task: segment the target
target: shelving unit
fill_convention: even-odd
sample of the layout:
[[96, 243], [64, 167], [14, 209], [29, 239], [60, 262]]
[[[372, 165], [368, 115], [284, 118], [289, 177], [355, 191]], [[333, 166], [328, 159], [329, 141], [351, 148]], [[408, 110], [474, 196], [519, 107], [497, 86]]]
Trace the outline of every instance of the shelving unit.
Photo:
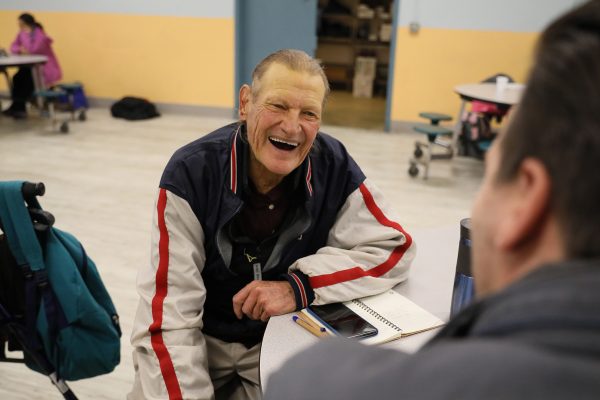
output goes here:
[[392, 17], [391, 13], [393, 0], [319, 0], [318, 45], [316, 55], [322, 62], [331, 85], [333, 89], [352, 90], [356, 57], [375, 57], [377, 61], [377, 70], [374, 82], [374, 95], [386, 97], [390, 42], [381, 40], [381, 26], [385, 24], [392, 25]]

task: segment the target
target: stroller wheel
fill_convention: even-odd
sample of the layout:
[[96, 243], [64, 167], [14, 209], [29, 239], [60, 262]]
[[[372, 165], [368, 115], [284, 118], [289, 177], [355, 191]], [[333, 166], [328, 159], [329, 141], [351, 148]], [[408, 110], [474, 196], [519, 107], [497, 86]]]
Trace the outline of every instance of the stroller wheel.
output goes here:
[[67, 122], [63, 122], [60, 126], [60, 132], [64, 133], [68, 133], [69, 131], [69, 127]]
[[418, 175], [419, 171], [418, 167], [413, 163], [412, 162], [408, 170], [408, 174], [412, 177], [416, 177]]
[[84, 110], [80, 111], [80, 112], [78, 116], [79, 121], [86, 121], [87, 118], [85, 110]]
[[423, 154], [423, 152], [419, 145], [415, 149], [413, 155], [414, 153], [415, 158], [421, 158]]

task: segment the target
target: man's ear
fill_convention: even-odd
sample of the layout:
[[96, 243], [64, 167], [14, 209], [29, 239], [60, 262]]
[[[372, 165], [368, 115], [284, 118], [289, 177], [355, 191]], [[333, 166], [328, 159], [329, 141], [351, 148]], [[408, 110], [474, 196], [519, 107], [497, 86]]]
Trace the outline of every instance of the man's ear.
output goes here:
[[509, 183], [509, 187], [506, 193], [507, 211], [500, 225], [500, 232], [497, 232], [497, 246], [505, 250], [513, 250], [522, 245], [526, 244], [538, 234], [540, 229], [546, 221], [550, 207], [551, 181], [547, 170], [540, 160], [533, 158], [526, 158], [522, 162], [513, 182]]
[[238, 114], [240, 120], [244, 121], [247, 119], [247, 115], [249, 106], [249, 102], [251, 101], [251, 89], [249, 85], [245, 84], [241, 86], [239, 94], [239, 109]]

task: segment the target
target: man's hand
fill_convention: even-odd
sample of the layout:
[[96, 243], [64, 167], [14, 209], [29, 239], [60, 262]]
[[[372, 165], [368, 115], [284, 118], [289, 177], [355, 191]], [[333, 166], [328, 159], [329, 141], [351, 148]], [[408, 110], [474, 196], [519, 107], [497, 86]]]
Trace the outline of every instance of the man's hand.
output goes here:
[[266, 321], [272, 316], [288, 313], [294, 311], [296, 307], [295, 297], [292, 289], [290, 285], [287, 281], [253, 281], [247, 285], [233, 297], [233, 308], [238, 320], [242, 318], [245, 313], [250, 319]]

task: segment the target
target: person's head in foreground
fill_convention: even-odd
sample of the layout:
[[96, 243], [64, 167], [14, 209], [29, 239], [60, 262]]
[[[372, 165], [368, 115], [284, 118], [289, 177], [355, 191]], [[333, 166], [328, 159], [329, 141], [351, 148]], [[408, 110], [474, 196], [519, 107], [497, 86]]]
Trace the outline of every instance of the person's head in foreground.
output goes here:
[[340, 341], [325, 342], [295, 358], [267, 383], [267, 399], [301, 399], [317, 398], [340, 399], [388, 398], [509, 399], [599, 398], [600, 388], [600, 176], [597, 169], [600, 158], [600, 0], [594, 0], [582, 5], [551, 24], [540, 38], [524, 95], [510, 122], [487, 154], [485, 178], [474, 205], [472, 218], [473, 270], [479, 300], [456, 317], [424, 348], [412, 356], [381, 348], [369, 348]]
[[544, 32], [538, 44], [534, 66], [529, 77], [523, 98], [507, 129], [487, 155], [485, 177], [473, 209], [473, 262], [477, 291], [482, 296], [498, 290], [544, 263], [566, 259], [587, 259], [600, 256], [600, 176], [597, 172], [600, 158], [600, 2], [592, 1], [555, 22]]

